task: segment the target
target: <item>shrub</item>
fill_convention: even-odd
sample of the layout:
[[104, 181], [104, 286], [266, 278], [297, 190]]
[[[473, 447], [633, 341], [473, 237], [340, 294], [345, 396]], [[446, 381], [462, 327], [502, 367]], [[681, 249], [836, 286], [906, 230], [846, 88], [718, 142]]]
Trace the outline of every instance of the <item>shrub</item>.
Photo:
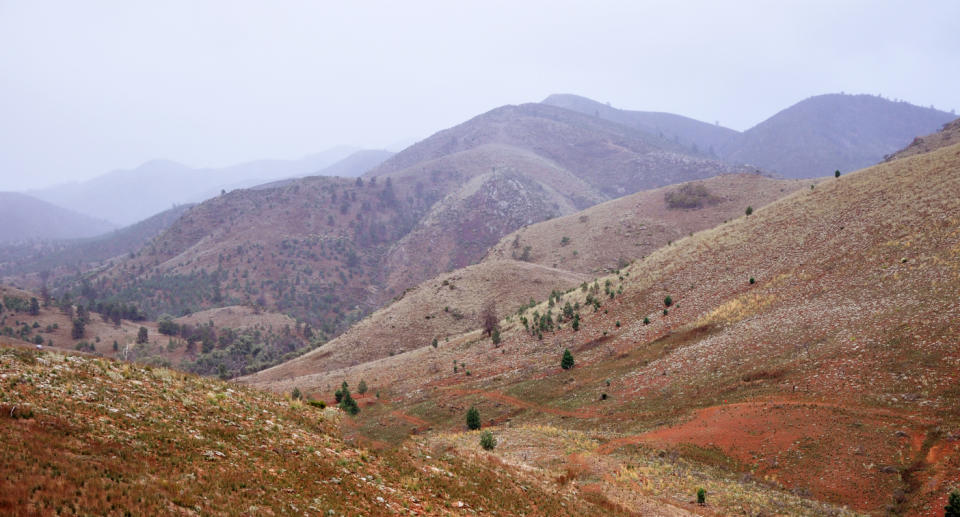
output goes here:
[[307, 402], [310, 406], [315, 407], [321, 409], [325, 409], [326, 405], [324, 401], [320, 400], [310, 400]]
[[480, 445], [483, 449], [488, 451], [492, 450], [496, 447], [497, 443], [496, 439], [490, 431], [485, 431], [481, 434], [480, 441]]
[[672, 297], [669, 295], [665, 297], [663, 302], [666, 307], [670, 307], [673, 303]]
[[748, 216], [752, 214], [753, 212], [752, 206], [748, 206], [745, 211], [745, 214]]
[[713, 195], [703, 184], [685, 184], [677, 189], [665, 194], [664, 198], [668, 209], [698, 209], [708, 205], [716, 204], [723, 199]]
[[466, 424], [469, 430], [476, 430], [481, 428], [481, 424], [479, 412], [475, 407], [471, 406], [466, 415]]
[[365, 382], [362, 378], [357, 387], [357, 392], [360, 394], [364, 394], [368, 391], [368, 387], [366, 383]]
[[291, 398], [294, 400], [302, 400], [303, 397], [301, 392], [298, 387], [296, 387], [292, 390], [291, 394]]
[[493, 345], [499, 345], [501, 342], [501, 338], [499, 329], [494, 329], [491, 333], [491, 337]]
[[435, 336], [435, 338], [433, 338], [431, 345], [433, 348], [437, 348], [438, 346], [438, 340]]
[[948, 500], [948, 504], [945, 508], [945, 512], [944, 517], [960, 517], [960, 491], [954, 489], [950, 494]]
[[578, 313], [574, 315], [573, 321], [571, 325], [574, 331], [578, 331], [580, 327], [580, 317]]
[[667, 316], [669, 312], [667, 308], [663, 309], [663, 315], [666, 316]]
[[755, 279], [754, 277], [750, 277], [749, 280], [749, 284], [755, 284]]
[[359, 413], [359, 407], [356, 402], [352, 397], [348, 388], [346, 381], [344, 381], [339, 391], [335, 393], [341, 395], [337, 398], [340, 409], [352, 415]]
[[835, 170], [835, 178], [839, 178], [841, 174], [839, 170]]
[[138, 332], [137, 341], [136, 339], [137, 344], [144, 344], [148, 342], [148, 330], [145, 326], [141, 326]]
[[701, 487], [697, 491], [696, 498], [697, 496], [697, 504], [701, 505], [705, 505], [705, 497], [706, 493], [705, 489]]
[[561, 368], [565, 370], [571, 369], [574, 365], [574, 359], [569, 349], [565, 349], [561, 361]]
[[485, 303], [481, 311], [480, 320], [484, 335], [492, 335], [493, 330], [499, 330], [499, 318], [497, 314], [495, 302], [491, 300]]
[[619, 328], [621, 327], [621, 323], [618, 319], [615, 323], [615, 325], [618, 329]]
[[644, 317], [643, 322], [644, 325], [648, 325], [650, 322], [650, 321], [649, 317]]

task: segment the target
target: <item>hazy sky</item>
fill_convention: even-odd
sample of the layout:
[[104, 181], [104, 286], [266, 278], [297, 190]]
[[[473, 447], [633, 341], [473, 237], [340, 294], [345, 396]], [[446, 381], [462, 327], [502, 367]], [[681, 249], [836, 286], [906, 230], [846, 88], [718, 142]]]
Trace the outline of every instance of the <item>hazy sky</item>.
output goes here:
[[688, 2], [438, 1], [434, 2], [382, 1], [84, 1], [0, 0], [0, 190], [16, 190], [93, 177], [115, 168], [131, 168], [151, 158], [167, 158], [195, 166], [220, 166], [257, 158], [295, 158], [339, 144], [379, 147], [425, 136], [500, 105], [537, 101], [554, 92], [577, 93], [624, 108], [673, 112], [743, 130], [807, 96], [828, 92], [873, 93], [948, 110], [960, 107], [960, 1], [772, 1]]

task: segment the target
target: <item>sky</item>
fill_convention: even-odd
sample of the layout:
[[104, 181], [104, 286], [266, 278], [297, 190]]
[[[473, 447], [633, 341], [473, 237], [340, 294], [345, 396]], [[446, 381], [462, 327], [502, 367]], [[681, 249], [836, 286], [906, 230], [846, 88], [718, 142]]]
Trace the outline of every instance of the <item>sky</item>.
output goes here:
[[742, 130], [805, 98], [826, 92], [868, 93], [947, 110], [960, 109], [960, 7], [959, 1], [628, 1], [307, 1], [91, 1], [0, 0], [0, 190], [23, 190], [88, 179], [114, 169], [127, 169], [159, 157], [198, 167], [218, 167], [260, 158], [297, 158], [338, 145], [384, 148], [420, 139], [501, 105], [540, 101], [552, 93], [575, 93], [625, 109], [672, 112]]

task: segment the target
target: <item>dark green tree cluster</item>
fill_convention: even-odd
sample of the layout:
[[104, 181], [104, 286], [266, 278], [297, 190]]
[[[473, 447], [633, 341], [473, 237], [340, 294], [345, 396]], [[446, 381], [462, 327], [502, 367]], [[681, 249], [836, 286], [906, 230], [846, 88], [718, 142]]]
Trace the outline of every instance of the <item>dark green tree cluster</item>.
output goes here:
[[347, 382], [343, 381], [341, 388], [335, 392], [335, 397], [340, 409], [352, 415], [355, 415], [359, 413], [359, 406], [349, 391]]

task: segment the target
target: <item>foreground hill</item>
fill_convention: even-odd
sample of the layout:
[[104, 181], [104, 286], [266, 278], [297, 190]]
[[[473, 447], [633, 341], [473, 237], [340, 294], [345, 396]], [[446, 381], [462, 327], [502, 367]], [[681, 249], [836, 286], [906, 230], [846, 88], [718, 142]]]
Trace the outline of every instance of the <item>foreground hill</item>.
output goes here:
[[[415, 443], [394, 451], [375, 451], [342, 441], [338, 433], [339, 409], [323, 410], [262, 392], [171, 371], [102, 359], [0, 347], [0, 481], [0, 512], [8, 516], [67, 513], [107, 515], [124, 513], [229, 515], [254, 514], [393, 515], [399, 513], [458, 515], [471, 511], [509, 515], [572, 515], [625, 514], [600, 496], [584, 499], [571, 490], [557, 490], [546, 480], [476, 452], [456, 456]], [[663, 515], [684, 515], [679, 509], [658, 505]]]
[[952, 114], [930, 108], [919, 107], [902, 101], [896, 102], [870, 95], [827, 94], [808, 98], [780, 112], [742, 133], [726, 128], [667, 113], [620, 110], [576, 95], [552, 95], [542, 102], [662, 135], [687, 147], [733, 163], [748, 163], [790, 178], [808, 178], [828, 175], [838, 169], [844, 172], [860, 169], [881, 161], [887, 155], [905, 146], [916, 136], [936, 131], [943, 124], [955, 118]]
[[[556, 476], [559, 481], [595, 490], [630, 509], [632, 494], [671, 499], [703, 486], [718, 513], [830, 514], [839, 510], [819, 507], [808, 498], [843, 505], [860, 512], [939, 516], [960, 469], [960, 424], [956, 335], [960, 330], [958, 228], [960, 224], [960, 145], [953, 145], [824, 181], [720, 226], [685, 237], [610, 275], [504, 320], [499, 348], [475, 330], [442, 343], [348, 368], [256, 383], [274, 390], [300, 389], [326, 395], [343, 380], [376, 384], [390, 404], [366, 412], [359, 425], [366, 434], [396, 439], [404, 434], [377, 422], [407, 422], [406, 432], [432, 430], [431, 439], [455, 447], [462, 442], [458, 430], [465, 407], [476, 406], [502, 446], [499, 453]], [[559, 368], [562, 350], [570, 349], [577, 361], [570, 371]], [[569, 303], [578, 317], [577, 330], [560, 309]]]
[[114, 226], [103, 220], [95, 219], [24, 194], [9, 192], [0, 192], [0, 244], [20, 242], [33, 242], [56, 239], [67, 239], [93, 236], [112, 230]]

